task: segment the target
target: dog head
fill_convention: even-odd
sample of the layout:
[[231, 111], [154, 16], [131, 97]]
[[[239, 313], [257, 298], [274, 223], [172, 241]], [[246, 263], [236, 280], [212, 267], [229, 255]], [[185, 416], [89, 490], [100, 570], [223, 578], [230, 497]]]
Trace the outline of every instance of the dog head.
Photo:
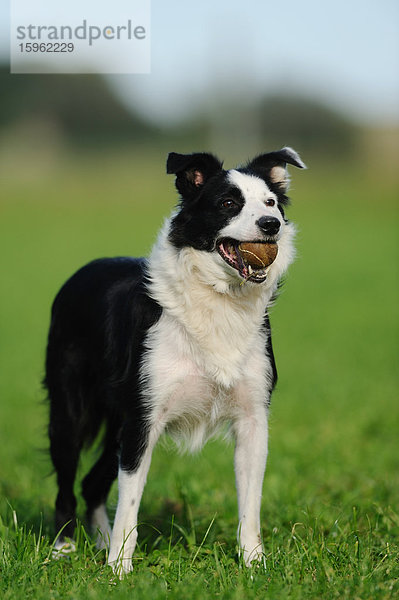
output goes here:
[[254, 269], [248, 264], [240, 248], [243, 243], [279, 244], [282, 239], [288, 223], [285, 218], [284, 209], [288, 202], [286, 194], [289, 183], [287, 163], [300, 168], [306, 168], [299, 156], [293, 149], [286, 147], [278, 151], [260, 155], [252, 160], [244, 167], [224, 171], [222, 163], [214, 156], [206, 153], [198, 153], [187, 155], [172, 153], [168, 155], [167, 172], [176, 175], [176, 186], [181, 198], [180, 208], [172, 220], [168, 239], [177, 248], [189, 247], [210, 253], [226, 269], [237, 277], [255, 283], [261, 283], [266, 280], [268, 268], [258, 267]]

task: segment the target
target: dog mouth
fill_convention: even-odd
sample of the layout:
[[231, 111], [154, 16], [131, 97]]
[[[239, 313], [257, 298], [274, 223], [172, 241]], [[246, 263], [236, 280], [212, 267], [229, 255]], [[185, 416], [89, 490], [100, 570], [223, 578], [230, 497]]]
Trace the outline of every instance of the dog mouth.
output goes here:
[[217, 242], [216, 246], [219, 254], [228, 265], [235, 269], [244, 280], [256, 283], [261, 283], [266, 280], [268, 271], [270, 266], [275, 259], [277, 255], [278, 248], [276, 242], [244, 242], [235, 240], [231, 238], [223, 238]]

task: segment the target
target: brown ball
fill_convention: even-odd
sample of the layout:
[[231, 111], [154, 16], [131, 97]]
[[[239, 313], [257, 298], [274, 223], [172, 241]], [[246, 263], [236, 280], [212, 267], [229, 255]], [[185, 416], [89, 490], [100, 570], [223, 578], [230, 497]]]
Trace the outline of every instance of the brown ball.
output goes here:
[[272, 264], [277, 256], [278, 248], [276, 243], [243, 243], [245, 242], [239, 244], [238, 248], [242, 257], [246, 264], [254, 268], [265, 268]]

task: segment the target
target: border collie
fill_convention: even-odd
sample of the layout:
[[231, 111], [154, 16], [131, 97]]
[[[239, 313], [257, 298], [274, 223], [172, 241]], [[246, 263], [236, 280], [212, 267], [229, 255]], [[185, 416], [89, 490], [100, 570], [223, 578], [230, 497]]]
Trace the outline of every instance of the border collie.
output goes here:
[[[53, 304], [47, 351], [45, 385], [48, 391], [50, 410], [49, 432], [51, 457], [59, 480], [55, 517], [58, 536], [54, 550], [61, 552], [74, 549], [75, 509], [74, 483], [79, 456], [84, 445], [90, 445], [104, 425], [103, 452], [82, 483], [90, 525], [98, 532], [98, 547], [109, 547], [108, 562], [119, 576], [130, 571], [137, 538], [137, 515], [154, 447], [162, 432], [166, 431], [190, 450], [197, 450], [226, 422], [235, 438], [235, 468], [239, 515], [238, 542], [245, 564], [263, 560], [260, 524], [260, 506], [268, 437], [268, 407], [277, 376], [273, 353], [268, 312], [280, 280], [294, 256], [294, 227], [284, 216], [288, 183], [286, 163], [306, 169], [297, 152], [288, 147], [258, 156], [243, 167], [225, 171], [217, 157], [207, 153], [169, 154], [166, 173], [176, 174], [176, 187], [180, 195], [180, 205], [166, 222], [149, 258], [106, 258], [93, 261], [74, 274], [60, 290]], [[244, 257], [240, 243], [276, 244], [277, 256], [270, 265], [253, 268]], [[104, 504], [113, 481], [118, 476], [119, 498], [112, 533]]]

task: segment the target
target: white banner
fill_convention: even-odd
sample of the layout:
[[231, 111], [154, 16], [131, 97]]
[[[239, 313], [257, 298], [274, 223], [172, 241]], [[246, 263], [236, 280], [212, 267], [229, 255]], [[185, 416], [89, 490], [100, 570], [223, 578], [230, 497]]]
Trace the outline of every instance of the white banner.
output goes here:
[[103, 4], [97, 0], [11, 0], [11, 29], [10, 34], [11, 73], [150, 73], [150, 0], [115, 0]]

